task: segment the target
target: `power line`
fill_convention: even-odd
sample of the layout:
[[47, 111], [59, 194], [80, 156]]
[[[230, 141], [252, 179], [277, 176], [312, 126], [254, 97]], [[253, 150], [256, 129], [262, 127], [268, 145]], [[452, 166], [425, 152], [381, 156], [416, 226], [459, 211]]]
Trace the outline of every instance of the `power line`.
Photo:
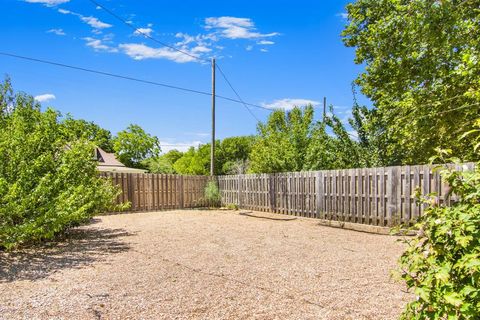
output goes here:
[[210, 96], [211, 94], [207, 92], [186, 88], [152, 81], [140, 79], [128, 76], [120, 75], [102, 71], [69, 65], [62, 63], [41, 59], [23, 56], [15, 54], [4, 52], [0, 52], [0, 55], [12, 57], [25, 60], [62, 67], [82, 71], [107, 76], [133, 81], [154, 85], [165, 87], [173, 89], [185, 91], [198, 94], [206, 95]]
[[187, 52], [183, 50], [179, 49], [174, 46], [167, 43], [161, 41], [140, 30], [137, 28], [131, 23], [127, 21], [118, 15], [114, 13], [114, 12], [98, 2], [94, 0], [89, 0], [90, 2], [99, 7], [118, 20], [132, 29], [137, 33], [138, 33], [151, 40], [161, 45], [188, 56], [197, 60], [210, 63], [211, 62], [207, 59], [202, 58]]
[[[207, 96], [211, 96], [210, 92], [203, 91], [182, 87], [158, 82], [136, 78], [128, 76], [122, 75], [101, 71], [66, 64], [42, 59], [23, 56], [15, 54], [4, 52], [0, 52], [0, 55], [26, 60], [28, 61], [41, 63], [81, 71], [117, 78], [125, 80], [133, 81], [142, 83], [174, 89], [183, 91]], [[263, 109], [267, 109], [267, 108], [257, 105], [245, 102], [224, 96], [216, 95], [216, 97], [222, 99], [233, 102], [237, 103], [246, 104], [250, 106]]]
[[[183, 50], [179, 49], [172, 45], [159, 40], [153, 37], [137, 28], [131, 23], [127, 21], [103, 5], [99, 3], [95, 0], [88, 0], [92, 3], [96, 5], [104, 10], [109, 14], [121, 22], [126, 25], [137, 33], [142, 35], [147, 38], [161, 45], [193, 58], [199, 61], [204, 62], [211, 63], [210, 60], [193, 55]], [[271, 109], [267, 108], [257, 105], [247, 103], [241, 98], [237, 92], [233, 87], [222, 70], [217, 63], [217, 68], [220, 72], [222, 76], [226, 81], [239, 100], [254, 118], [258, 121], [261, 121], [253, 113], [248, 107], [249, 106], [271, 111]], [[227, 97], [216, 95], [217, 97], [235, 102], [239, 102], [237, 100], [233, 100]]]
[[240, 96], [236, 90], [234, 88], [219, 65], [217, 64], [216, 66], [217, 68], [220, 72], [222, 76], [225, 80], [231, 89], [235, 94], [239, 100], [243, 103], [243, 105], [247, 110], [257, 121], [257, 122], [261, 122], [260, 121], [250, 109]]

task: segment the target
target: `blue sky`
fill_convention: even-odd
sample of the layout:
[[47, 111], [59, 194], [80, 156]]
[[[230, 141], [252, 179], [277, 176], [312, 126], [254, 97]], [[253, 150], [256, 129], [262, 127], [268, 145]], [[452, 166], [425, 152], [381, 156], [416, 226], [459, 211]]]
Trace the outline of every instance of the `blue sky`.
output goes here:
[[[180, 1], [175, 1], [97, 0], [103, 5], [154, 38], [194, 55], [207, 59], [214, 57], [244, 101], [270, 108], [277, 107], [288, 108], [294, 103], [321, 103], [324, 95], [340, 117], [347, 118], [352, 104], [351, 82], [363, 68], [353, 63], [354, 50], [343, 46], [340, 35], [345, 23], [342, 14], [348, 1]], [[0, 51], [12, 53], [209, 92], [211, 88], [211, 67], [145, 38], [87, 0], [2, 0], [0, 15]], [[0, 71], [11, 76], [15, 88], [38, 97], [44, 107], [50, 106], [75, 117], [93, 121], [115, 133], [132, 123], [140, 124], [146, 131], [159, 137], [165, 151], [177, 144], [179, 149], [209, 141], [210, 119], [210, 97], [189, 93], [0, 56]], [[253, 134], [256, 130], [256, 121], [243, 105], [217, 99], [217, 138]], [[217, 94], [235, 98], [234, 94], [217, 72]], [[251, 111], [262, 121], [268, 117], [269, 111], [252, 107]], [[317, 118], [321, 117], [321, 109], [317, 109]], [[363, 97], [360, 102], [369, 104]]]

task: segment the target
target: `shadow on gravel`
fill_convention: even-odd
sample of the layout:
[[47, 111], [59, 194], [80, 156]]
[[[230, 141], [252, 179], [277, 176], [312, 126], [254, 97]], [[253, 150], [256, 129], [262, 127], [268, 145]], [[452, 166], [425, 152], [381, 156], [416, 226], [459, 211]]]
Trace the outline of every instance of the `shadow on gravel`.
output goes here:
[[18, 280], [28, 280], [33, 281], [41, 279], [63, 269], [76, 268], [80, 268], [91, 264], [95, 262], [105, 260], [108, 255], [128, 251], [131, 247], [120, 238], [132, 235], [123, 229], [93, 228], [79, 228], [70, 230], [62, 240], [45, 243], [33, 248], [29, 248], [10, 253], [0, 252], [0, 283], [11, 282]]

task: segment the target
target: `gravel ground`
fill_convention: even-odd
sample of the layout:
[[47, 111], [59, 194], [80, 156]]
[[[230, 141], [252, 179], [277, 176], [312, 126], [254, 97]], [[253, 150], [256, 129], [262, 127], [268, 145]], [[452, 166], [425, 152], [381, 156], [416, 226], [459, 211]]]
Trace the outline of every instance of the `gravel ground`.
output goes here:
[[76, 229], [62, 242], [47, 244], [43, 248], [10, 254], [0, 253], [0, 319], [7, 319], [396, 319], [410, 296], [405, 293], [402, 286], [390, 279], [390, 272], [402, 250], [402, 244], [392, 237], [319, 226], [315, 219], [275, 220], [289, 217], [262, 213], [263, 218], [242, 215], [237, 212], [189, 210], [116, 215], [99, 217], [90, 225]]

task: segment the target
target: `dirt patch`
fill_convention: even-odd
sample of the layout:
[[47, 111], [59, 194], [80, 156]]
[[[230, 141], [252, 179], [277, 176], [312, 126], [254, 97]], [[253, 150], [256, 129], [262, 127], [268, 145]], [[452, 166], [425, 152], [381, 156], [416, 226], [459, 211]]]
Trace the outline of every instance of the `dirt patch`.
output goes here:
[[410, 296], [403, 292], [403, 287], [391, 280], [389, 274], [404, 247], [394, 237], [369, 234], [320, 226], [315, 219], [298, 219], [290, 221], [257, 218], [232, 212], [190, 210], [103, 216], [96, 223], [75, 230], [67, 240], [41, 248], [8, 255], [0, 253], [0, 319], [38, 319], [57, 318], [80, 319], [344, 319], [396, 319]]

